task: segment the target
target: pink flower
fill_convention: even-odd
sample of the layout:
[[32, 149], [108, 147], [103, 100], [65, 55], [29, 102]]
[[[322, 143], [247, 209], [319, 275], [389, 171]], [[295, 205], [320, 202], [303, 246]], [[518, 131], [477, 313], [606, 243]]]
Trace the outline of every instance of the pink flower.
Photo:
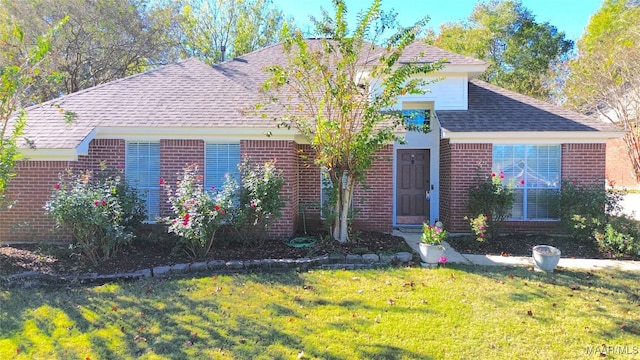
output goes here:
[[164, 185], [165, 182], [164, 179], [161, 178], [159, 181], [160, 186], [161, 185]]
[[216, 211], [219, 211], [220, 210], [220, 206], [216, 204], [214, 207], [215, 212]]
[[103, 199], [101, 203], [104, 207], [105, 206], [107, 205], [107, 201]]
[[58, 183], [57, 184], [56, 183], [54, 187], [56, 190], [60, 190], [61, 189], [61, 185]]
[[491, 177], [495, 177], [496, 175], [497, 174], [493, 173], [492, 172]]
[[226, 212], [224, 209], [221, 209], [220, 211], [223, 216]]
[[256, 206], [255, 202], [251, 201], [250, 206], [251, 208], [255, 208]]
[[211, 190], [215, 190], [215, 186], [213, 184], [211, 187]]
[[500, 171], [500, 179], [504, 179], [505, 175], [504, 177], [504, 172], [502, 171]]
[[480, 237], [484, 238], [486, 236], [484, 235], [486, 234], [482, 233], [481, 232]]
[[523, 179], [520, 181], [520, 185], [524, 185], [525, 183], [524, 179]]
[[93, 204], [95, 205], [93, 206], [97, 206], [101, 203], [100, 202], [96, 200], [96, 202], [95, 200]]
[[448, 259], [444, 256], [440, 256], [439, 259], [439, 263], [444, 264], [446, 264], [447, 260]]
[[189, 215], [187, 212], [183, 217], [183, 225], [186, 226], [188, 225], [190, 216]]

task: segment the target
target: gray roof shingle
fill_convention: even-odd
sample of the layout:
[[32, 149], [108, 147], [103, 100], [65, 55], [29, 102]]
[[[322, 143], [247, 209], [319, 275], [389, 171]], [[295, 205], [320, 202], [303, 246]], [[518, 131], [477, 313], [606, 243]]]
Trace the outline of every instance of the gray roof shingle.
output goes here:
[[480, 80], [474, 79], [468, 83], [468, 110], [444, 111], [437, 111], [438, 118], [443, 129], [449, 132], [536, 132], [545, 131], [574, 132], [597, 131], [618, 132], [618, 129], [597, 119], [548, 103], [495, 86]]
[[[28, 108], [28, 121], [25, 136], [41, 149], [72, 149], [78, 147], [96, 128], [113, 127], [144, 128], [205, 128], [218, 129], [231, 127], [253, 129], [274, 127], [273, 117], [280, 115], [277, 108], [268, 109], [266, 118], [250, 110], [263, 99], [259, 89], [269, 75], [265, 70], [268, 65], [285, 64], [286, 58], [280, 44], [267, 47], [217, 65], [209, 66], [196, 59], [190, 59], [77, 92]], [[582, 115], [474, 80], [469, 85], [469, 111], [438, 111], [441, 124], [449, 131], [586, 131], [609, 130], [604, 124]], [[410, 45], [400, 60], [408, 61], [425, 50], [421, 58], [431, 62], [446, 56], [450, 64], [486, 64], [482, 61], [447, 52], [422, 43]], [[75, 113], [75, 121], [71, 124], [64, 124], [64, 114], [62, 110]]]

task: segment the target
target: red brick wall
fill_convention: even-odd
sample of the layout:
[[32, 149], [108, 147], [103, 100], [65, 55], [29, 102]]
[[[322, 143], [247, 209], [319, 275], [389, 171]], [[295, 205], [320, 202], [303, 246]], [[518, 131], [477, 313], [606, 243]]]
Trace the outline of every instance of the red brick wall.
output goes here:
[[[354, 191], [353, 207], [360, 209], [353, 223], [355, 230], [391, 231], [393, 223], [393, 145], [387, 145], [375, 154], [372, 166], [366, 173], [366, 183], [357, 185]], [[320, 216], [319, 204], [321, 193], [320, 168], [313, 163], [314, 153], [309, 145], [299, 145], [299, 185], [300, 217], [303, 210], [307, 231], [316, 231], [323, 226]]]
[[478, 166], [481, 166], [481, 170], [483, 174], [490, 175], [492, 162], [492, 144], [448, 144], [448, 140], [443, 140], [446, 144], [446, 148], [441, 150], [441, 162], [445, 167], [440, 169], [441, 183], [440, 203], [441, 220], [447, 229], [452, 232], [469, 232], [469, 227], [468, 222], [463, 219], [468, 215], [466, 203], [468, 198], [468, 190], [475, 183], [476, 179]]
[[83, 170], [97, 170], [102, 161], [110, 169], [122, 168], [124, 164], [125, 144], [123, 140], [104, 139], [91, 141], [87, 155], [78, 156], [78, 161], [20, 161], [16, 167], [16, 177], [10, 182], [7, 193], [10, 198], [18, 201], [13, 208], [2, 213], [0, 217], [0, 240], [9, 241], [70, 240], [68, 234], [55, 229], [54, 222], [46, 215], [43, 207], [50, 197], [55, 184], [59, 182], [60, 175], [68, 169]]
[[632, 166], [625, 143], [623, 139], [612, 139], [607, 143], [606, 154], [606, 178], [609, 185], [619, 187], [636, 188], [640, 188], [640, 184], [636, 181], [633, 173]]
[[447, 229], [450, 229], [449, 223], [451, 225], [453, 215], [452, 211], [451, 176], [451, 145], [449, 139], [440, 139], [439, 180], [439, 220], [444, 224]]
[[54, 223], [45, 213], [44, 206], [49, 198], [54, 187], [59, 180], [59, 175], [72, 165], [69, 161], [19, 161], [15, 168], [17, 176], [13, 178], [9, 184], [6, 195], [17, 202], [12, 209], [0, 212], [0, 240], [4, 242], [19, 241], [66, 240], [64, 235], [53, 233]]
[[294, 235], [297, 223], [299, 195], [299, 160], [297, 144], [293, 141], [281, 140], [242, 140], [240, 144], [241, 154], [249, 156], [254, 163], [263, 163], [269, 161], [275, 160], [276, 168], [282, 170], [285, 181], [281, 194], [285, 201], [285, 205], [282, 211], [282, 215], [276, 222], [272, 224], [268, 235], [272, 238], [277, 238], [290, 237]]
[[298, 161], [299, 175], [299, 209], [300, 223], [297, 230], [302, 233], [305, 228], [309, 232], [315, 232], [322, 228], [322, 222], [320, 218], [321, 177], [320, 168], [314, 164], [314, 158], [315, 154], [309, 145], [301, 144], [298, 151], [299, 157]]
[[562, 144], [562, 178], [574, 180], [580, 184], [590, 184], [599, 181], [604, 186], [606, 162], [606, 144]]
[[95, 170], [99, 169], [101, 163], [105, 164], [108, 169], [124, 169], [126, 141], [119, 139], [96, 139], [91, 141], [88, 151], [88, 155], [82, 155], [78, 157], [78, 161], [74, 165], [75, 168], [79, 170]]
[[366, 183], [357, 186], [354, 192], [353, 207], [360, 209], [354, 222], [354, 228], [358, 229], [387, 232], [392, 230], [393, 220], [393, 160], [394, 150], [393, 145], [387, 145], [375, 153], [371, 168], [366, 171]]
[[[204, 141], [200, 140], [186, 140], [162, 139], [160, 142], [160, 177], [175, 190], [175, 182], [180, 178], [184, 168], [189, 165], [193, 164], [197, 164], [199, 168], [199, 174], [204, 176], [205, 146]], [[160, 212], [161, 216], [169, 216], [172, 207], [167, 203], [168, 199], [167, 195], [163, 189], [161, 189], [160, 196]]]

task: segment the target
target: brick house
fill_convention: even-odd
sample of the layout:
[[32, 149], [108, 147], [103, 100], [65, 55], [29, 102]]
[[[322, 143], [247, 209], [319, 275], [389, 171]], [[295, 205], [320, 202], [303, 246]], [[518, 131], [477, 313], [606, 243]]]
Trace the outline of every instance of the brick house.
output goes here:
[[[221, 186], [226, 172], [234, 173], [242, 153], [248, 155], [257, 163], [276, 158], [278, 167], [283, 171], [286, 183], [282, 195], [287, 200], [282, 217], [271, 229], [271, 237], [291, 237], [301, 226], [301, 213], [311, 226], [319, 222], [320, 212], [317, 206], [323, 195], [320, 169], [308, 164], [300, 154], [312, 155], [309, 145], [294, 131], [276, 128], [270, 117], [264, 118], [250, 110], [260, 99], [259, 88], [268, 75], [264, 70], [267, 65], [285, 61], [281, 45], [273, 45], [212, 67], [191, 59], [74, 93], [28, 109], [29, 120], [26, 135], [36, 146], [22, 149], [25, 159], [17, 165], [17, 175], [10, 184], [7, 194], [18, 203], [0, 218], [0, 241], [58, 239], [61, 235], [52, 232], [52, 222], [44, 213], [43, 207], [62, 172], [67, 168], [95, 169], [102, 160], [110, 167], [122, 167], [127, 178], [144, 192], [150, 222], [167, 211], [165, 195], [160, 191], [159, 180], [174, 181], [184, 165], [200, 163], [206, 186]], [[484, 172], [504, 171], [507, 179], [517, 185], [517, 199], [509, 225], [512, 230], [531, 231], [545, 229], [557, 223], [548, 204], [549, 194], [559, 188], [561, 179], [569, 177], [585, 183], [605, 179], [606, 140], [621, 136], [618, 131], [595, 119], [505, 90], [475, 79], [488, 66], [485, 62], [416, 43], [407, 48], [400, 62], [419, 56], [421, 61], [448, 60], [427, 94], [402, 96], [396, 106], [422, 122], [430, 118], [431, 133], [406, 133], [406, 144], [389, 144], [380, 150], [368, 176], [367, 184], [356, 189], [353, 205], [360, 209], [354, 225], [371, 230], [390, 231], [393, 227], [416, 225], [440, 219], [451, 232], [467, 232], [465, 198], [480, 163]], [[73, 111], [76, 120], [69, 124], [63, 123], [64, 111]]]

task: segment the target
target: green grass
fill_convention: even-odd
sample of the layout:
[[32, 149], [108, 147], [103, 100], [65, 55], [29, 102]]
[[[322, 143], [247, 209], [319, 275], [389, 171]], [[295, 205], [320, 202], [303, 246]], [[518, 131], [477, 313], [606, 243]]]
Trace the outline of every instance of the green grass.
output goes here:
[[[640, 352], [640, 284], [638, 274], [617, 272], [590, 272], [562, 270], [550, 275], [519, 268], [453, 266], [439, 269], [404, 268], [358, 271], [323, 271], [205, 276], [186, 279], [154, 280], [60, 289], [13, 289], [0, 291], [0, 359], [110, 359], [131, 358], [154, 359], [296, 359], [301, 350], [305, 359], [548, 359], [597, 358], [598, 354], [586, 355], [587, 346], [606, 344], [619, 347], [614, 351]], [[616, 355], [612, 358], [640, 358], [639, 354]]]

